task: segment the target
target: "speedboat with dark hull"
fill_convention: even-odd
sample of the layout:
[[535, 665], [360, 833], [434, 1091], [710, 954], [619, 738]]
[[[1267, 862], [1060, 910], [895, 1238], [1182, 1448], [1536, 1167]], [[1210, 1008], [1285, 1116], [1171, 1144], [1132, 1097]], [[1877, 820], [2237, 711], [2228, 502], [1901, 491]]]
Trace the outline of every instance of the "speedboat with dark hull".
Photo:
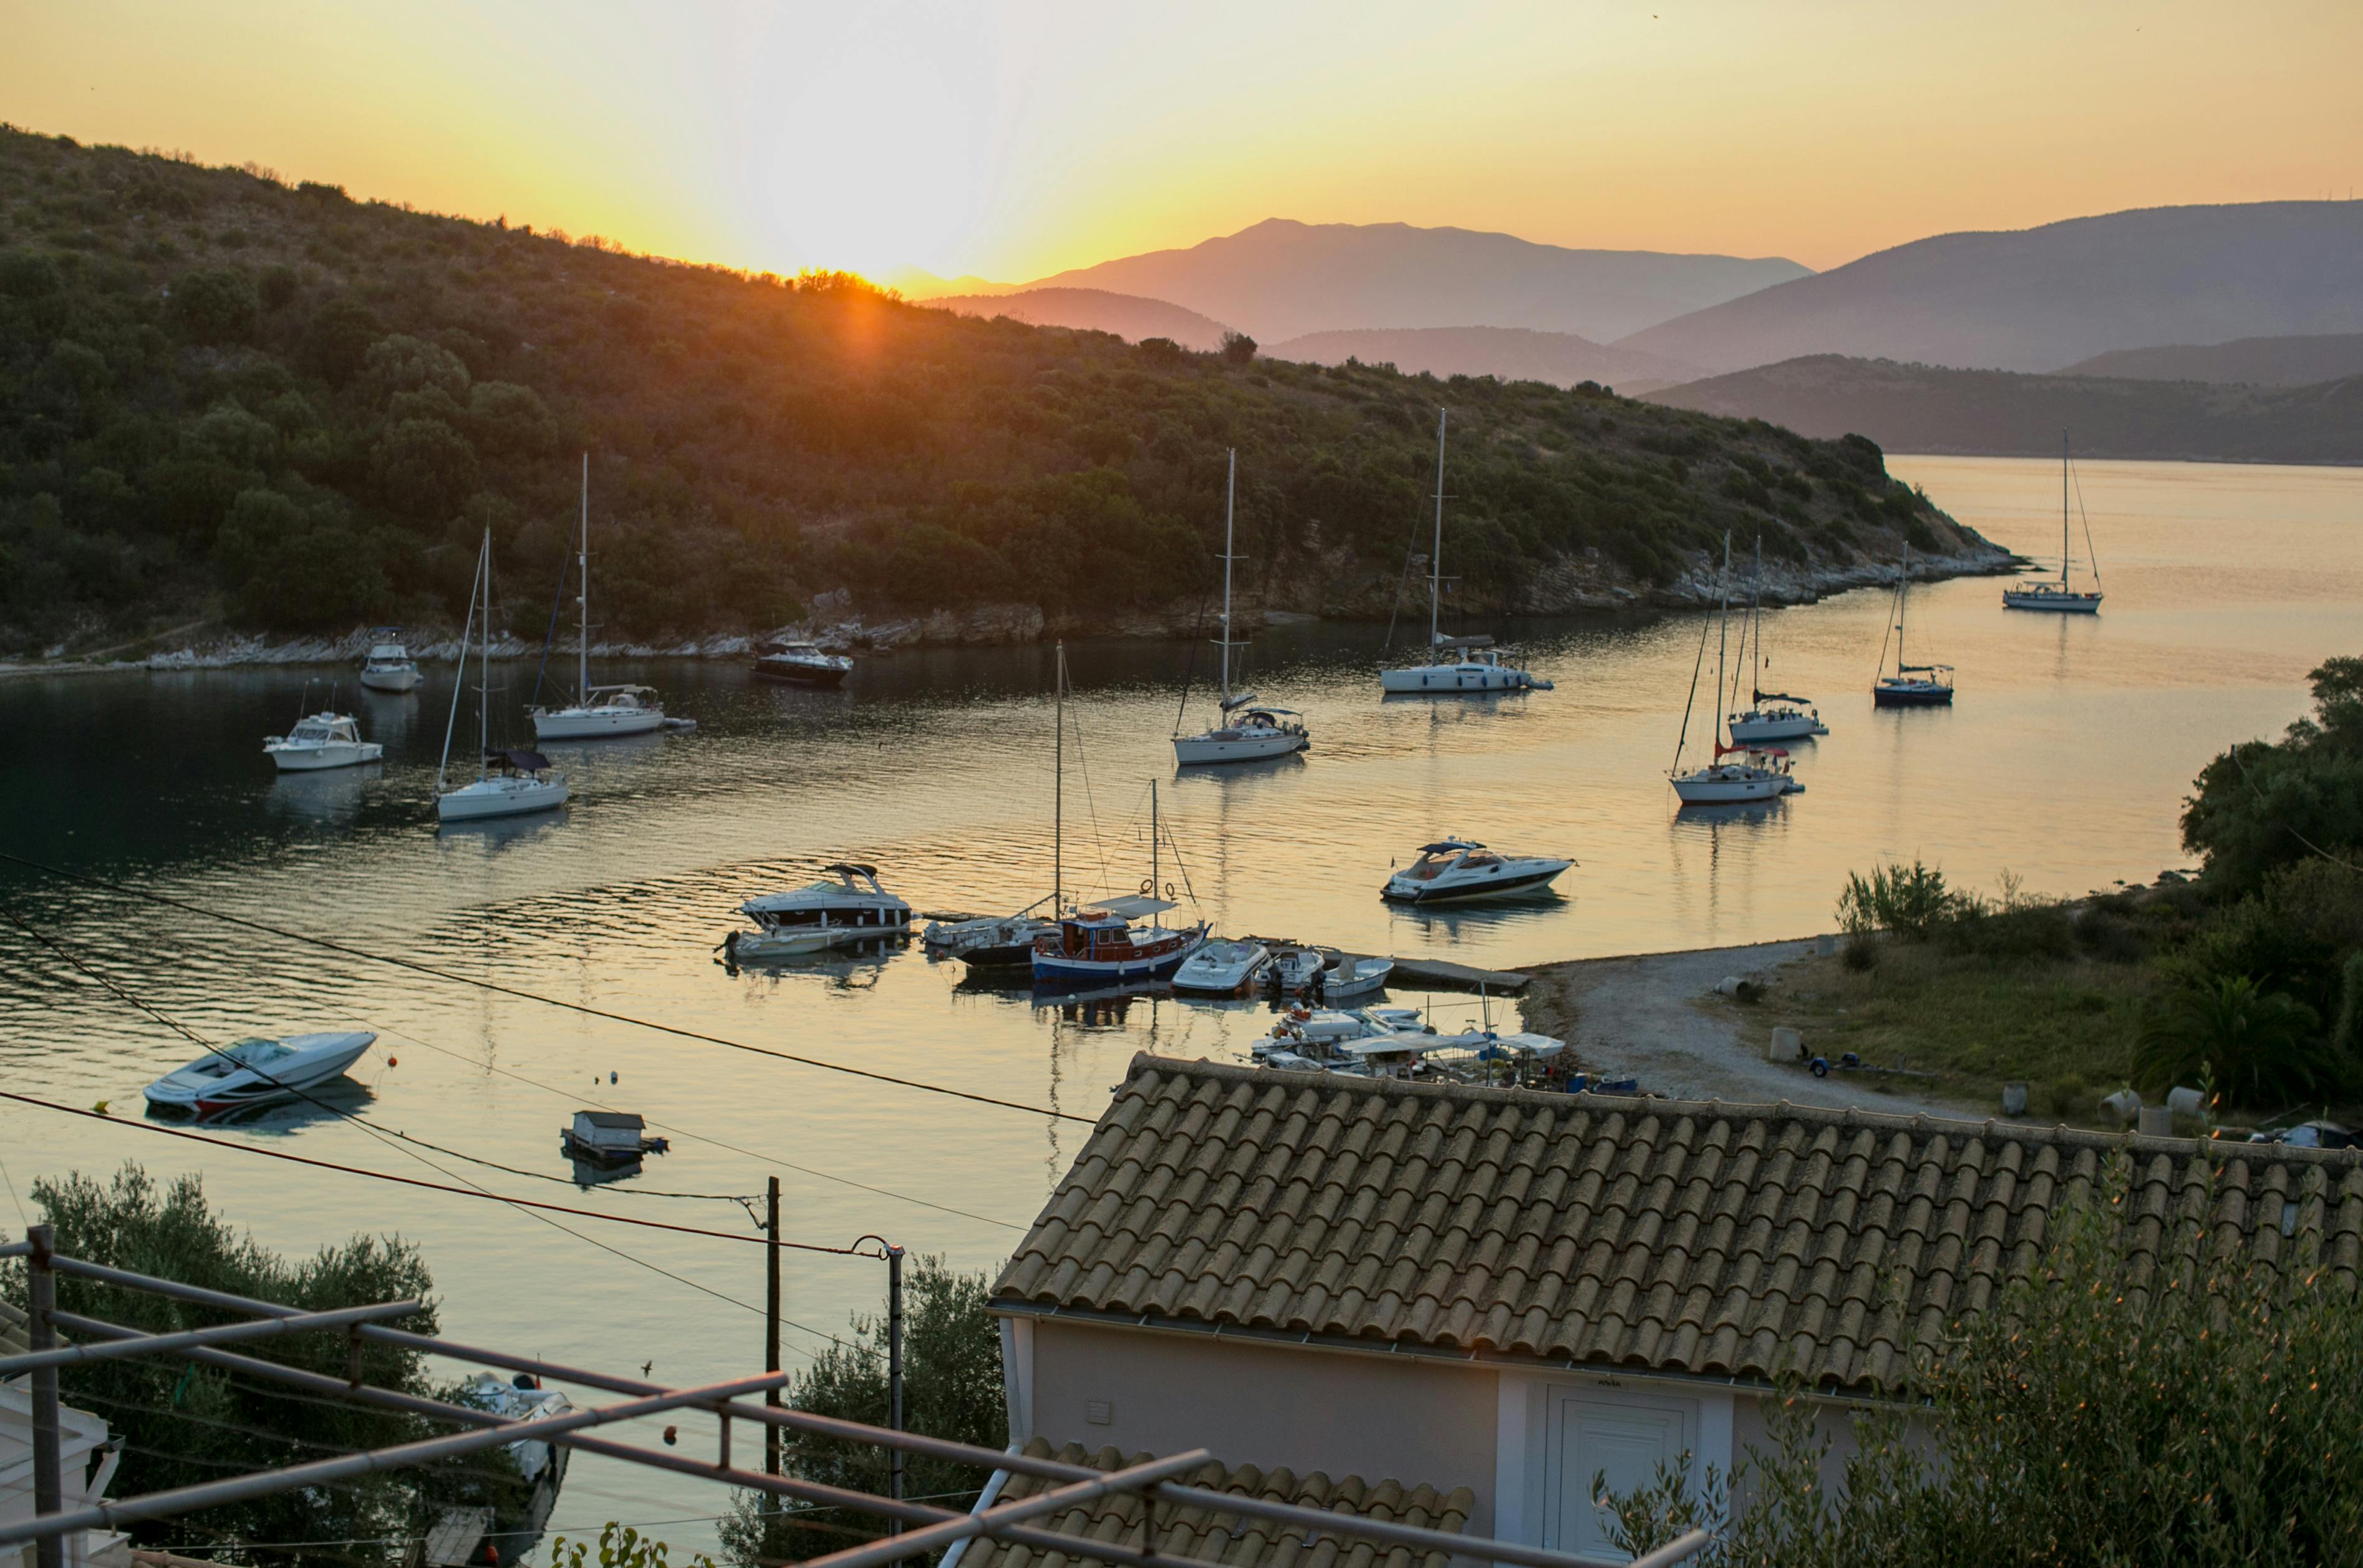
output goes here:
[[1566, 858], [1503, 856], [1475, 841], [1448, 839], [1421, 847], [1420, 860], [1390, 877], [1381, 894], [1388, 901], [1409, 904], [1427, 904], [1540, 893], [1575, 862]]

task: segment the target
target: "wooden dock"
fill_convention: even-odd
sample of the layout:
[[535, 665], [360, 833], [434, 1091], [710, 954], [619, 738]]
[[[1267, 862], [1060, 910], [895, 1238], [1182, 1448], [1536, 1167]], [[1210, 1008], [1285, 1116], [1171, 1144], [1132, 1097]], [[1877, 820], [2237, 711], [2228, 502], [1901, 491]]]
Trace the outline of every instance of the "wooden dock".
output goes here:
[[[1493, 971], [1437, 959], [1395, 956], [1388, 984], [1389, 989], [1450, 990], [1505, 995], [1520, 991], [1531, 983], [1532, 976], [1519, 972]], [[1339, 961], [1373, 956], [1346, 951], [1317, 943], [1305, 943], [1288, 939], [1251, 936], [1243, 940], [1261, 942], [1276, 951], [1282, 947], [1309, 947], [1323, 953], [1334, 966]]]

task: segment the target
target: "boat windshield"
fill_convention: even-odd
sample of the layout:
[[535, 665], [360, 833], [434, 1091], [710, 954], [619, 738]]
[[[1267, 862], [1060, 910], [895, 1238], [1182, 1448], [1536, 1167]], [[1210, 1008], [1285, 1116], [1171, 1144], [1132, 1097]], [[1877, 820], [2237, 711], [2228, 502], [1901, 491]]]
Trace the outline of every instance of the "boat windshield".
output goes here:
[[221, 1054], [247, 1066], [261, 1067], [280, 1061], [294, 1053], [290, 1048], [276, 1040], [260, 1038], [253, 1038], [239, 1041], [227, 1049]]
[[322, 741], [329, 739], [329, 729], [327, 725], [315, 721], [308, 721], [296, 725], [289, 739], [298, 741]]
[[382, 644], [372, 647], [367, 659], [372, 662], [399, 662], [406, 660], [406, 653], [403, 646], [394, 644]]

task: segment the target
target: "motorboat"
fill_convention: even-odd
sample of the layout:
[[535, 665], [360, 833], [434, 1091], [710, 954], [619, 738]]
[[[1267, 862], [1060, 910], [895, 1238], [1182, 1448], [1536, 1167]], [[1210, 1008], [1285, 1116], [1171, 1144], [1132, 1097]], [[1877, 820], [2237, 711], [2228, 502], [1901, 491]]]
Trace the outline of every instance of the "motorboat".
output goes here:
[[1204, 944], [1173, 973], [1172, 981], [1175, 990], [1212, 995], [1239, 994], [1250, 987], [1270, 962], [1270, 951], [1263, 944], [1251, 941], [1215, 940]]
[[292, 1035], [277, 1039], [250, 1038], [215, 1051], [149, 1084], [143, 1092], [148, 1104], [161, 1108], [186, 1110], [205, 1115], [293, 1097], [343, 1073], [366, 1051], [377, 1037], [367, 1031], [329, 1031]]
[[266, 737], [263, 749], [280, 772], [297, 772], [333, 769], [379, 762], [383, 755], [383, 745], [361, 740], [355, 717], [325, 711], [301, 718], [285, 736]]
[[1752, 577], [1748, 617], [1743, 625], [1740, 651], [1749, 672], [1750, 701], [1747, 709], [1727, 712], [1725, 728], [1733, 742], [1752, 745], [1826, 736], [1829, 730], [1808, 698], [1762, 689], [1760, 683], [1770, 663], [1764, 647], [1760, 596], [1762, 572], [1760, 535], [1756, 543], [1756, 572]]
[[667, 727], [667, 718], [655, 689], [642, 684], [591, 685], [588, 676], [588, 635], [591, 626], [588, 598], [588, 452], [583, 453], [577, 560], [578, 651], [577, 701], [563, 707], [531, 706], [530, 711], [538, 741], [592, 740], [649, 733]]
[[1944, 664], [1906, 662], [1905, 636], [1909, 584], [1909, 547], [1906, 543], [1897, 582], [1892, 641], [1896, 655], [1895, 673], [1886, 674], [1885, 646], [1882, 647], [1880, 671], [1875, 681], [1872, 695], [1876, 707], [1950, 706], [1954, 701], [1953, 668]]
[[1006, 917], [981, 917], [955, 922], [929, 925], [923, 930], [923, 939], [931, 954], [960, 961], [971, 970], [1030, 970], [1032, 951], [1037, 940], [1055, 929], [1055, 922], [1022, 913]]
[[1173, 736], [1177, 764], [1186, 766], [1264, 760], [1301, 751], [1309, 746], [1309, 730], [1294, 710], [1258, 705], [1255, 693], [1234, 694], [1231, 688], [1231, 651], [1244, 645], [1233, 637], [1233, 579], [1237, 451], [1230, 450], [1226, 485], [1223, 609], [1221, 613], [1219, 722], [1209, 730], [1193, 737]]
[[372, 641], [359, 672], [359, 683], [368, 689], [395, 693], [408, 693], [419, 684], [420, 671], [400, 639], [400, 628], [381, 628], [372, 632]]
[[751, 670], [758, 678], [788, 684], [831, 688], [841, 684], [853, 669], [853, 662], [846, 656], [826, 652], [812, 641], [800, 639], [770, 640], [760, 646]]
[[[1782, 749], [1743, 746], [1718, 747], [1717, 759], [1708, 766], [1672, 777], [1672, 785], [1682, 805], [1727, 805], [1772, 800], [1788, 794], [1803, 793], [1804, 786], [1792, 776], [1787, 753]], [[1725, 760], [1735, 752], [1738, 760]]]
[[1145, 894], [1109, 898], [1063, 913], [1052, 932], [1038, 940], [1030, 962], [1037, 985], [1088, 985], [1170, 977], [1206, 943], [1205, 923], [1176, 929], [1154, 922], [1154, 917], [1178, 906]]
[[1278, 995], [1286, 997], [1310, 992], [1318, 985], [1326, 969], [1326, 959], [1320, 951], [1308, 948], [1282, 948], [1273, 955], [1267, 975], [1268, 985]]
[[538, 751], [522, 748], [486, 752], [479, 777], [469, 784], [438, 793], [437, 803], [438, 820], [445, 823], [465, 822], [529, 814], [556, 808], [567, 803], [570, 789], [565, 775], [554, 773], [549, 758]]
[[2091, 587], [2079, 590], [2070, 582], [2069, 490], [2071, 475], [2067, 431], [2062, 432], [2062, 557], [2058, 581], [2039, 580], [2010, 584], [2003, 589], [2002, 603], [2005, 608], [2075, 614], [2097, 614], [2103, 595], [2100, 588], [2097, 556], [2091, 546], [2088, 517], [2086, 523], [2088, 552], [2093, 562]]
[[[542, 1439], [521, 1439], [504, 1445], [527, 1491], [521, 1500], [509, 1492], [463, 1485], [460, 1496], [484, 1498], [472, 1507], [448, 1507], [428, 1529], [421, 1549], [414, 1546], [415, 1560], [432, 1564], [461, 1562], [505, 1564], [520, 1562], [537, 1546], [552, 1515], [566, 1477], [572, 1450], [563, 1443]], [[505, 1380], [491, 1373], [478, 1373], [459, 1385], [458, 1402], [515, 1422], [564, 1416], [575, 1409], [565, 1392], [543, 1387], [537, 1375], [521, 1372]]]
[[906, 901], [882, 889], [874, 865], [847, 862], [826, 865], [821, 878], [800, 889], [750, 898], [738, 910], [755, 922], [756, 930], [733, 930], [725, 944], [737, 959], [793, 956], [859, 942], [909, 935], [912, 910]]
[[1334, 1003], [1372, 995], [1383, 989], [1391, 976], [1394, 966], [1393, 959], [1382, 957], [1346, 957], [1324, 973], [1321, 992], [1325, 1000]]
[[1253, 1044], [1252, 1053], [1259, 1058], [1274, 1051], [1287, 1051], [1319, 1059], [1342, 1041], [1426, 1029], [1417, 1007], [1366, 1007], [1356, 1009], [1316, 1009], [1300, 1006], [1290, 1009], [1274, 1024], [1266, 1038]]
[[[549, 811], [564, 805], [570, 796], [566, 776], [553, 773], [548, 757], [528, 749], [493, 750], [490, 735], [491, 530], [484, 530], [471, 601], [469, 627], [463, 627], [460, 662], [436, 788], [437, 815], [440, 823], [471, 822]], [[468, 630], [482, 619], [478, 692], [480, 771], [472, 782], [447, 788], [451, 748], [464, 681]]]
[[1424, 904], [1540, 893], [1575, 862], [1560, 858], [1504, 856], [1476, 841], [1449, 838], [1422, 846], [1418, 861], [1391, 876], [1381, 890], [1381, 897], [1399, 903]]
[[1431, 617], [1427, 646], [1431, 657], [1426, 663], [1380, 672], [1384, 694], [1448, 695], [1551, 689], [1551, 684], [1504, 660], [1489, 636], [1446, 638], [1440, 630], [1442, 543], [1444, 533], [1444, 486], [1447, 411], [1439, 409], [1434, 538], [1430, 557]]

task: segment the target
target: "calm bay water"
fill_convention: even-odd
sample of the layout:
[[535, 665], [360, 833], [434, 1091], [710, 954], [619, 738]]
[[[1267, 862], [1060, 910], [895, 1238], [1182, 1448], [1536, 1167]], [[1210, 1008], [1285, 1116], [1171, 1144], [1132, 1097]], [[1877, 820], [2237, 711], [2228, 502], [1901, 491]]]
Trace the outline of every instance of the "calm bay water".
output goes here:
[[[2002, 613], [1991, 578], [1914, 590], [1914, 647], [1959, 669], [1953, 711], [1875, 713], [1868, 698], [1890, 599], [1873, 589], [1764, 617], [1774, 684], [1816, 696], [1833, 734], [1798, 751], [1806, 794], [1752, 815], [1677, 814], [1665, 781], [1702, 627], [1697, 615], [1555, 621], [1510, 628], [1556, 692], [1480, 703], [1379, 698], [1380, 628], [1280, 628], [1253, 650], [1259, 690], [1305, 713], [1316, 740], [1307, 759], [1176, 777], [1168, 746], [1188, 651], [1180, 645], [1086, 644], [1069, 649], [1082, 752], [1068, 755], [1067, 884], [1089, 891], [1133, 887], [1146, 873], [1149, 781], [1182, 857], [1164, 872], [1218, 929], [1493, 964], [1768, 940], [1825, 929], [1847, 871], [1918, 854], [1973, 885], [2014, 871], [2036, 892], [2074, 893], [2183, 863], [2174, 820], [2195, 770], [2230, 741], [2275, 732], [2305, 709], [2304, 673], [2326, 656], [2363, 650], [2363, 471], [2094, 462], [2080, 473], [2109, 600], [2097, 619]], [[405, 698], [344, 690], [388, 761], [366, 772], [274, 780], [258, 748], [328, 671], [227, 671], [28, 680], [0, 684], [0, 804], [18, 853], [379, 951], [772, 1048], [1094, 1115], [1136, 1051], [1234, 1057], [1266, 1026], [1259, 1007], [1153, 1001], [1073, 1010], [970, 988], [915, 950], [727, 973], [710, 953], [748, 895], [804, 883], [818, 861], [863, 857], [921, 909], [1005, 909], [1049, 885], [1050, 651], [1026, 648], [877, 656], [838, 695], [763, 688], [734, 668], [665, 662], [606, 672], [659, 684], [697, 733], [559, 750], [575, 800], [561, 817], [437, 835], [427, 804], [451, 693], [446, 671]], [[834, 1243], [875, 1232], [972, 1269], [996, 1265], [1081, 1141], [1082, 1128], [749, 1056], [395, 970], [8, 869], [9, 906], [146, 1002], [212, 1039], [346, 1026], [380, 1030], [354, 1104], [382, 1124], [514, 1166], [564, 1176], [556, 1129], [582, 1105], [639, 1110], [675, 1139], [644, 1185], [751, 1195], [778, 1169], [793, 1239]], [[332, 1175], [0, 1101], [0, 1167], [22, 1203], [32, 1179], [140, 1161], [158, 1174], [201, 1171], [216, 1203], [271, 1245], [300, 1252], [358, 1229], [398, 1231], [425, 1246], [453, 1335], [693, 1383], [760, 1366], [761, 1257], [753, 1246], [566, 1219], [671, 1279], [505, 1206]], [[0, 932], [0, 1084], [136, 1121], [140, 1086], [195, 1051], [11, 929]], [[1397, 914], [1375, 897], [1392, 861], [1443, 832], [1580, 859], [1558, 899], [1486, 912]], [[1892, 458], [1893, 469], [2001, 544], [2044, 557], [2058, 550], [2058, 469], [2028, 461]], [[560, 1525], [684, 1520], [720, 1510], [714, 1487], [588, 1462], [570, 1480]], [[879, 1264], [790, 1255], [791, 1364], [883, 1291]], [[431, 1180], [447, 1179], [349, 1123], [305, 1111], [216, 1136]], [[725, 1229], [745, 1229], [735, 1205], [538, 1183], [432, 1155], [437, 1164], [504, 1193]], [[712, 1540], [692, 1521], [658, 1529], [683, 1548]], [[1440, 1018], [1465, 1018], [1474, 999], [1436, 997]]]

